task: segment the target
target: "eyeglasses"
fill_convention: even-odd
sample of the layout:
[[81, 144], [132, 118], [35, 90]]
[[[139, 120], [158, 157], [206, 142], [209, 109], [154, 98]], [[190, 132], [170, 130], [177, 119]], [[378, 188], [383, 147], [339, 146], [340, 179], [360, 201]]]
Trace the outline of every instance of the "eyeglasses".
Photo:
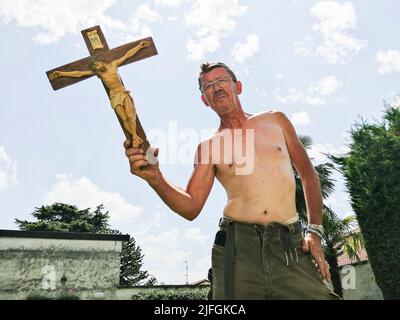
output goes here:
[[202, 87], [202, 91], [203, 93], [206, 92], [208, 93], [212, 91], [214, 87], [215, 84], [217, 84], [220, 86], [227, 86], [232, 78], [229, 76], [225, 76], [223, 77], [208, 83], [205, 83]]

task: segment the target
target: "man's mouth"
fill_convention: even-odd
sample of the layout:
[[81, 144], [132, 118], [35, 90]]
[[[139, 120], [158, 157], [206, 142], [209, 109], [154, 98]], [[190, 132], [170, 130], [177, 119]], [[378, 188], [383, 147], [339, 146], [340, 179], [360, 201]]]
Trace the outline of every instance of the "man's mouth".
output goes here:
[[215, 101], [217, 101], [223, 98], [227, 97], [228, 96], [224, 93], [222, 93], [215, 95], [214, 100]]

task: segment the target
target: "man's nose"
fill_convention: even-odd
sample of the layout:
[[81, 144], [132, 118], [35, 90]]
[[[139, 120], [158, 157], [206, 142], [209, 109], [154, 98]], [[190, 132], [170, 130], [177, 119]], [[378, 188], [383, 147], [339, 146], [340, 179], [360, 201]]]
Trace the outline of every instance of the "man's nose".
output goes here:
[[218, 85], [217, 83], [213, 85], [213, 89], [214, 93], [218, 93], [218, 92], [222, 91], [222, 89], [219, 84]]

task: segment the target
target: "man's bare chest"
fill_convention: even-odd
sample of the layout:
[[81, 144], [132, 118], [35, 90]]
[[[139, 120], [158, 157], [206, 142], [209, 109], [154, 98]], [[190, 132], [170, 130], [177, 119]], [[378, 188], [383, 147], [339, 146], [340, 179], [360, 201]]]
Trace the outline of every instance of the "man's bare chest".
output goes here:
[[216, 167], [218, 177], [221, 176], [251, 175], [256, 170], [273, 166], [278, 166], [290, 162], [289, 156], [283, 131], [278, 125], [262, 125], [230, 132], [222, 134], [218, 139], [214, 140], [212, 151], [212, 155], [213, 163]]

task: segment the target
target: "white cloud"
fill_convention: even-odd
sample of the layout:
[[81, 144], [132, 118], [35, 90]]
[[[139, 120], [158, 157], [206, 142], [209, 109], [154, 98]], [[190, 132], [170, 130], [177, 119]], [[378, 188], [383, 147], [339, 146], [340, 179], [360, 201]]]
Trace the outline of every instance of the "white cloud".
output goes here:
[[159, 6], [172, 7], [176, 7], [176, 8], [180, 6], [184, 0], [156, 0], [156, 5]]
[[277, 80], [281, 80], [285, 77], [283, 75], [279, 73], [275, 73], [275, 79]]
[[329, 154], [338, 155], [347, 153], [349, 151], [349, 147], [345, 146], [335, 147], [330, 143], [326, 143], [324, 144], [313, 144], [311, 149], [307, 151], [310, 158], [312, 158], [314, 163], [317, 164], [328, 162], [328, 159], [325, 154]]
[[135, 11], [134, 15], [131, 21], [132, 32], [136, 35], [141, 37], [150, 36], [152, 33], [148, 23], [153, 23], [157, 22], [161, 23], [163, 20], [159, 13], [151, 8], [148, 4], [140, 4]]
[[300, 55], [304, 57], [314, 56], [314, 50], [309, 47], [302, 41], [295, 41], [294, 44], [294, 50], [295, 54]]
[[400, 94], [398, 94], [393, 98], [393, 102], [390, 104], [394, 107], [396, 107], [400, 109]]
[[313, 30], [323, 36], [323, 45], [313, 48], [309, 48], [303, 41], [296, 41], [294, 44], [296, 54], [307, 56], [314, 55], [323, 57], [328, 63], [333, 64], [340, 62], [347, 62], [352, 57], [358, 54], [367, 45], [366, 41], [357, 39], [349, 33], [356, 28], [357, 17], [354, 6], [351, 2], [346, 2], [342, 3], [335, 1], [319, 1], [311, 8], [310, 13], [313, 17], [317, 18], [318, 22], [313, 26]]
[[191, 237], [190, 241], [195, 241], [200, 237], [204, 241], [205, 237], [202, 233], [197, 231], [197, 228], [193, 229], [188, 229], [182, 234], [181, 230], [176, 228], [166, 229], [164, 228], [153, 233], [145, 232], [133, 233], [134, 238], [140, 246], [145, 257], [144, 262], [144, 269], [148, 270], [150, 274], [154, 275], [157, 279], [159, 283], [174, 284], [183, 284], [186, 282], [185, 271], [186, 266], [184, 261], [189, 261], [189, 282], [200, 280], [206, 278], [208, 269], [210, 267], [209, 249], [206, 256], [199, 254], [199, 243], [196, 243], [196, 254], [185, 248], [188, 239], [187, 236]]
[[329, 96], [337, 92], [342, 86], [342, 84], [337, 80], [335, 76], [329, 76], [325, 78], [324, 78], [317, 82], [312, 83], [309, 90], [311, 94], [325, 96]]
[[294, 113], [291, 117], [290, 119], [294, 126], [295, 125], [306, 125], [310, 123], [311, 121], [310, 117], [308, 113], [304, 111], [296, 113]]
[[333, 208], [338, 205], [338, 201], [334, 194], [331, 194], [328, 198], [324, 199], [324, 204], [328, 206], [329, 207]]
[[126, 232], [128, 226], [133, 225], [137, 218], [142, 214], [143, 208], [128, 203], [119, 193], [104, 191], [87, 177], [76, 178], [70, 175], [60, 174], [56, 176], [57, 181], [50, 191], [45, 194], [43, 201], [45, 205], [50, 205], [56, 202], [60, 202], [75, 205], [79, 208], [90, 208], [95, 209], [98, 205], [103, 204], [110, 214], [110, 223], [111, 227]]
[[128, 24], [107, 14], [108, 9], [117, 4], [117, 0], [61, 0], [57, 1], [51, 0], [0, 0], [0, 19], [5, 23], [9, 23], [13, 21], [19, 26], [24, 27], [38, 28], [43, 29], [34, 37], [34, 41], [43, 45], [54, 43], [67, 34], [79, 33], [83, 29], [96, 25], [101, 25], [105, 33], [113, 33], [121, 38], [125, 39], [129, 38], [132, 41], [133, 36], [152, 34], [147, 23], [160, 21], [161, 17], [146, 4], [140, 5], [135, 11], [131, 20]]
[[11, 185], [17, 183], [17, 165], [16, 161], [11, 158], [7, 153], [4, 146], [0, 146], [0, 191], [4, 190]]
[[203, 59], [205, 54], [207, 53], [216, 51], [220, 46], [220, 39], [233, 31], [237, 24], [234, 18], [246, 13], [247, 7], [240, 4], [240, 0], [196, 0], [185, 17], [186, 23], [189, 27], [192, 27], [195, 34], [195, 38], [189, 38], [187, 45], [188, 54], [188, 59], [191, 61], [198, 61]]
[[284, 95], [281, 94], [280, 89], [275, 90], [273, 93], [275, 98], [282, 103], [286, 104], [293, 103], [302, 103], [312, 105], [322, 105], [326, 104], [326, 97], [332, 96], [334, 94], [343, 86], [337, 79], [335, 76], [329, 76], [324, 78], [323, 78], [316, 82], [311, 83], [306, 91], [293, 87], [289, 89], [288, 94]]
[[266, 90], [259, 88], [255, 88], [255, 92], [258, 97], [266, 97], [268, 93], [267, 92]]
[[159, 282], [164, 282], [168, 284], [176, 284], [177, 272], [181, 271], [182, 284], [184, 279], [183, 275], [184, 273], [183, 261], [187, 259], [187, 255], [184, 250], [179, 236], [179, 232], [176, 228], [169, 230], [164, 230], [160, 232], [151, 234], [133, 234], [137, 242], [140, 246], [145, 257], [145, 269], [149, 271], [149, 273], [155, 276]]
[[91, 23], [95, 24], [95, 21], [106, 20], [110, 24], [117, 23], [117, 21], [105, 16], [104, 12], [112, 6], [115, 2], [114, 0], [71, 0], [67, 1], [39, 0], [28, 1], [24, 0], [3, 0], [0, 4], [0, 17], [6, 24], [14, 20], [19, 26], [26, 27], [39, 27], [44, 29], [44, 32], [40, 32], [34, 39], [37, 43], [46, 44], [55, 42], [61, 37], [68, 33], [75, 33], [84, 27]]
[[189, 240], [199, 242], [203, 242], [207, 240], [208, 240], [209, 237], [207, 235], [203, 234], [201, 229], [199, 228], [188, 228], [190, 229], [186, 229], [185, 234], [186, 239]]
[[235, 43], [233, 51], [231, 55], [234, 59], [234, 61], [239, 62], [237, 63], [242, 63], [247, 59], [253, 56], [259, 49], [259, 39], [257, 35], [255, 34], [251, 34], [246, 37], [246, 42], [244, 43], [239, 42]]
[[220, 46], [219, 37], [218, 37], [214, 35], [210, 35], [210, 36], [205, 37], [194, 40], [193, 39], [189, 39], [186, 46], [189, 53], [189, 57], [188, 57], [190, 61], [199, 61], [203, 59], [206, 52], [213, 52], [217, 50]]
[[305, 97], [303, 90], [299, 89], [295, 87], [293, 87], [289, 89], [288, 94], [284, 96], [280, 94], [280, 89], [275, 90], [273, 93], [275, 98], [282, 103], [286, 104], [299, 102], [304, 101]]
[[393, 50], [389, 50], [385, 51], [381, 50], [377, 53], [377, 59], [380, 64], [378, 71], [380, 74], [384, 74], [389, 73], [396, 71], [400, 71], [400, 51]]
[[326, 100], [320, 97], [314, 96], [305, 96], [303, 102], [310, 105], [324, 105], [326, 104]]

